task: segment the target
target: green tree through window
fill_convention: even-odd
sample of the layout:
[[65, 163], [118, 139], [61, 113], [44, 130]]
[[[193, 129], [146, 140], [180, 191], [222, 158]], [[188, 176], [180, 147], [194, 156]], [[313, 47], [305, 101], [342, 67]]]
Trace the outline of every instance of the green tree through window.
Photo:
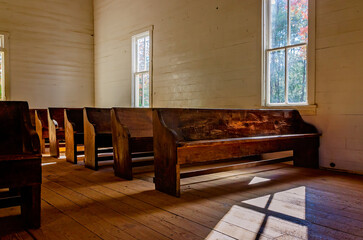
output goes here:
[[303, 104], [307, 103], [307, 61], [308, 27], [308, 0], [267, 0], [267, 34], [266, 50], [267, 62], [267, 78], [268, 104]]

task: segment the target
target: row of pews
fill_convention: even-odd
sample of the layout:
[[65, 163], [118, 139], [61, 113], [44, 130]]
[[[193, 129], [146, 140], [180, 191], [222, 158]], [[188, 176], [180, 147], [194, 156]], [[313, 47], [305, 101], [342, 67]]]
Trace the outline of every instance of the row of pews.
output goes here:
[[[50, 155], [55, 157], [59, 157], [59, 147], [65, 144], [66, 150], [66, 158], [68, 162], [77, 163], [77, 155], [84, 153], [84, 162], [86, 167], [97, 170], [100, 161], [113, 159], [115, 175], [129, 180], [133, 178], [132, 171], [133, 167], [154, 164], [155, 174], [154, 180], [156, 189], [162, 192], [179, 197], [180, 193], [180, 179], [199, 175], [293, 160], [295, 166], [314, 168], [319, 167], [319, 133], [314, 126], [303, 121], [298, 111], [294, 110], [242, 110], [214, 109], [128, 108], [53, 108], [28, 110], [27, 102], [1, 102], [1, 114], [8, 118], [1, 118], [1, 133], [3, 143], [9, 147], [0, 146], [1, 154], [6, 153], [0, 159], [19, 159], [18, 154], [34, 159], [37, 169], [33, 171], [38, 177], [33, 181], [23, 180], [22, 184], [27, 184], [31, 182], [31, 188], [26, 188], [24, 195], [20, 190], [20, 196], [33, 201], [31, 206], [36, 206], [31, 215], [39, 208], [40, 188], [40, 153], [44, 151], [46, 144], [49, 140]], [[239, 161], [234, 164], [228, 163], [224, 160], [234, 160], [252, 156], [258, 156], [264, 153], [276, 152], [293, 150], [293, 157], [262, 160], [257, 157], [249, 158], [250, 161]], [[216, 167], [186, 172], [180, 172], [183, 166], [217, 161], [224, 163]], [[14, 121], [23, 122], [22, 131], [11, 129], [10, 122]], [[13, 113], [5, 107], [19, 105], [19, 109]], [[18, 185], [12, 185], [7, 183], [0, 186], [6, 186], [10, 189], [17, 189]], [[78, 151], [78, 145], [84, 145], [84, 151]], [[4, 150], [15, 148], [10, 153]], [[3, 134], [14, 130], [14, 134]], [[13, 147], [17, 144], [24, 147]], [[20, 136], [15, 141], [15, 136]], [[24, 209], [29, 209], [26, 204]], [[34, 136], [35, 130], [38, 136]], [[27, 217], [30, 213], [24, 213]], [[29, 147], [28, 151], [25, 146]]]
[[[113, 159], [115, 175], [127, 179], [132, 180], [132, 167], [154, 164], [150, 157], [154, 156], [155, 178], [156, 189], [175, 196], [180, 196], [180, 179], [193, 176], [238, 168], [255, 166], [293, 160], [296, 166], [310, 167], [314, 168], [318, 167], [318, 160], [319, 134], [315, 127], [303, 121], [298, 111], [294, 110], [240, 110], [212, 109], [114, 108], [84, 108], [47, 108], [47, 119], [43, 110], [35, 110], [35, 121], [42, 124], [35, 124], [43, 146], [45, 141], [41, 136], [49, 135], [50, 154], [55, 157], [59, 157], [59, 143], [65, 141], [67, 162], [77, 163], [77, 155], [84, 152], [77, 152], [77, 146], [84, 144], [85, 166], [94, 170], [98, 170], [99, 162]], [[230, 159], [238, 159], [248, 156], [256, 156], [266, 153], [275, 152], [293, 150], [293, 159], [289, 158], [261, 160], [224, 166], [217, 168], [181, 173], [180, 168], [184, 165], [188, 165], [200, 162], [206, 162]], [[48, 120], [48, 128], [44, 127]]]

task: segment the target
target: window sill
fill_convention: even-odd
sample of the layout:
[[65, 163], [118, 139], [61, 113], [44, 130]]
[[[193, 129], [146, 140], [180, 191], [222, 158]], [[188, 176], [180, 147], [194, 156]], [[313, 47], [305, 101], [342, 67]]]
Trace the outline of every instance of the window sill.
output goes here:
[[316, 115], [317, 105], [299, 105], [297, 106], [262, 106], [262, 108], [267, 109], [295, 109], [299, 111], [300, 115], [305, 116], [312, 116]]

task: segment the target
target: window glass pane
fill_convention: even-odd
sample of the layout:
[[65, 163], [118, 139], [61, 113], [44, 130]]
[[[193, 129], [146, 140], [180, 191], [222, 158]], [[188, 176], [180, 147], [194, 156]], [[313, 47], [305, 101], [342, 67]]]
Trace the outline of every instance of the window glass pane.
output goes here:
[[269, 92], [270, 90], [270, 103], [284, 103], [285, 101], [285, 50], [280, 50], [278, 51], [270, 52], [268, 57], [269, 61], [269, 71], [270, 87]]
[[145, 38], [139, 38], [141, 39], [137, 39], [137, 70], [138, 72], [147, 70], [145, 68]]
[[145, 36], [145, 58], [146, 64], [145, 62], [146, 68], [145, 70], [147, 71], [149, 70], [150, 54], [150, 47], [149, 49], [150, 44], [149, 39], [150, 39], [148, 35], [146, 38]]
[[303, 43], [307, 42], [308, 36], [308, 0], [291, 0], [290, 5], [290, 23], [291, 21], [290, 40], [291, 44], [296, 44]]
[[135, 87], [136, 91], [135, 95], [135, 106], [138, 107], [142, 107], [143, 105], [143, 83], [142, 74], [136, 74], [135, 77]]
[[288, 50], [288, 103], [307, 103], [307, 82], [306, 84], [307, 76], [307, 71], [306, 64], [307, 66], [306, 58], [307, 54], [306, 53], [306, 46], [293, 48]]
[[144, 93], [143, 98], [144, 96], [143, 101], [144, 104], [142, 105], [145, 107], [149, 107], [150, 105], [150, 88], [149, 79], [149, 75], [150, 74], [146, 73], [144, 74], [143, 75], [143, 95]]
[[282, 47], [287, 45], [287, 29], [288, 25], [287, 16], [287, 0], [270, 0], [270, 48]]

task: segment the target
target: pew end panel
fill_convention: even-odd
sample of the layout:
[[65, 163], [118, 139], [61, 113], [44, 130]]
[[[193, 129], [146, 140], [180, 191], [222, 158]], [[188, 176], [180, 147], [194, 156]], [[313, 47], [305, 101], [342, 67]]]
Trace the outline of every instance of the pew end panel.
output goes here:
[[77, 152], [77, 148], [74, 137], [75, 130], [73, 129], [75, 128], [74, 123], [70, 122], [68, 118], [66, 110], [64, 110], [64, 114], [65, 122], [64, 120], [65, 127], [65, 131], [66, 151], [66, 161], [76, 164], [77, 162], [77, 156], [75, 152], [76, 150]]
[[180, 166], [177, 161], [177, 149], [178, 141], [182, 140], [177, 134], [166, 126], [158, 111], [153, 109], [153, 122], [154, 144], [154, 162], [155, 176], [154, 181], [156, 190], [175, 196], [180, 197]]
[[111, 109], [111, 117], [112, 139], [113, 144], [114, 164], [114, 172], [116, 176], [124, 178], [131, 181], [133, 177], [132, 172], [132, 164], [129, 138], [130, 140], [130, 134], [129, 129], [120, 122], [115, 112], [115, 109]]
[[95, 126], [88, 119], [87, 113], [87, 109], [85, 107], [84, 112], [84, 117], [83, 115], [84, 123], [84, 147], [85, 157], [84, 161], [86, 167], [95, 170], [97, 170], [96, 156], [97, 155], [96, 146], [96, 137]]
[[50, 156], [58, 158], [59, 156], [59, 140], [57, 139], [57, 135], [56, 131], [57, 127], [53, 121], [50, 114], [49, 109], [48, 110], [48, 126], [49, 136], [49, 140]]
[[9, 188], [10, 190], [7, 194], [6, 198], [0, 198], [0, 207], [7, 207], [21, 205], [21, 215], [27, 228], [40, 228], [40, 208], [41, 200], [40, 196], [41, 176], [41, 149], [38, 135], [31, 125], [29, 110], [27, 102], [17, 102], [5, 101], [0, 103], [0, 134], [3, 138], [0, 138], [0, 188]]
[[76, 164], [77, 164], [77, 156], [78, 152], [77, 150], [77, 146], [81, 144], [84, 144], [84, 136], [83, 109], [65, 109], [64, 112], [64, 118], [66, 149], [66, 161]]
[[85, 155], [85, 166], [89, 168], [94, 170], [98, 170], [98, 162], [100, 161], [109, 160], [113, 159], [113, 154], [109, 153], [112, 149], [112, 142], [111, 119], [111, 113], [109, 108], [84, 108], [84, 133]]
[[[113, 141], [114, 157], [114, 167], [115, 175], [122, 178], [132, 180], [133, 176], [132, 169], [137, 166], [144, 166], [152, 164], [153, 160], [149, 158], [153, 156], [153, 137], [152, 114], [152, 109], [148, 108], [112, 108], [111, 113], [111, 124]], [[143, 160], [139, 157], [149, 157]], [[137, 163], [135, 162], [136, 158], [139, 158]]]
[[54, 157], [59, 157], [59, 147], [60, 141], [64, 141], [65, 139], [64, 118], [64, 112], [65, 108], [48, 108], [48, 119], [49, 133], [49, 137], [50, 155]]
[[36, 109], [35, 112], [35, 127], [37, 134], [38, 134], [41, 146], [41, 153], [45, 153], [45, 144], [49, 137], [48, 127], [48, 123], [47, 110], [45, 109]]

